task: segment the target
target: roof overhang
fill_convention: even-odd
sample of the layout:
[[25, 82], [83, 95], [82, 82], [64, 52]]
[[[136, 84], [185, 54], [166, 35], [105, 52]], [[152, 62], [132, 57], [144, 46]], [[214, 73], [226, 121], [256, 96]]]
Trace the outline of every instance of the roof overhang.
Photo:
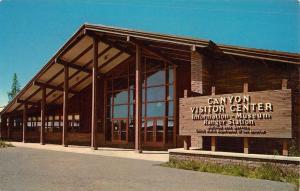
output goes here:
[[[99, 75], [105, 74], [119, 64], [134, 57], [135, 52], [134, 45], [137, 44], [142, 45], [148, 54], [159, 57], [170, 62], [176, 62], [176, 60], [190, 61], [190, 52], [199, 49], [210, 47], [212, 43], [211, 41], [198, 39], [138, 31], [105, 26], [100, 25], [84, 24], [59, 50], [49, 61], [30, 81], [6, 107], [1, 111], [0, 115], [15, 111], [22, 110], [25, 102], [32, 106], [39, 104], [42, 94], [41, 88], [46, 86], [46, 102], [50, 104], [61, 104], [63, 100], [64, 66], [69, 66], [69, 85], [71, 89], [70, 93], [70, 97], [82, 90], [92, 83], [91, 70], [92, 72], [93, 48], [93, 41], [96, 37], [98, 44], [98, 69]], [[219, 44], [214, 44], [223, 54], [258, 59], [266, 60], [283, 63], [294, 64], [300, 64], [300, 54], [283, 52], [223, 45]]]

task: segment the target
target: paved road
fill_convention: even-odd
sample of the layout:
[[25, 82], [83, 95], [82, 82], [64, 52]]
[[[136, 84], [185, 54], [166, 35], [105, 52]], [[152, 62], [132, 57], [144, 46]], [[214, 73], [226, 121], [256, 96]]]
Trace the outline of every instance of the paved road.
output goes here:
[[6, 191], [49, 190], [53, 191], [60, 190], [82, 190], [86, 191], [90, 190], [113, 191], [121, 190], [124, 191], [131, 190], [148, 191], [152, 190], [159, 191], [181, 191], [179, 190], [190, 191], [195, 190], [199, 191], [203, 190], [207, 191], [246, 190], [260, 191], [265, 190], [270, 191], [274, 190], [283, 191], [295, 190], [294, 185], [270, 181], [250, 179], [220, 175], [167, 168], [158, 166], [158, 162], [110, 157], [72, 153], [22, 148], [10, 148], [0, 149], [0, 191]]

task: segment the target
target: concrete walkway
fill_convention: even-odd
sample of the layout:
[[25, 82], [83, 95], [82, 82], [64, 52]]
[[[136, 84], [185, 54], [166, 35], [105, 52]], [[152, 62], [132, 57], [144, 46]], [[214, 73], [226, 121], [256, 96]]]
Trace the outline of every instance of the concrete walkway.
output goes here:
[[9, 142], [12, 144], [16, 147], [24, 148], [39, 149], [45, 150], [58, 151], [76, 153], [84, 154], [99, 155], [103, 156], [116, 157], [134, 159], [153, 161], [163, 162], [167, 162], [169, 159], [169, 155], [167, 151], [143, 151], [143, 153], [137, 153], [132, 149], [113, 148], [99, 147], [97, 151], [90, 148], [92, 147], [82, 146], [78, 146], [70, 145], [67, 147], [63, 147], [62, 145], [58, 145], [50, 144], [42, 145], [38, 143], [31, 143], [13, 142]]
[[[253, 179], [192, 171], [168, 168], [159, 166], [161, 162], [114, 157], [96, 155], [92, 154], [84, 154], [65, 152], [52, 151], [44, 149], [36, 149], [16, 147], [0, 148], [0, 191], [41, 191], [39, 190], [47, 191], [99, 191], [163, 191], [295, 191], [296, 187], [290, 184], [272, 181]], [[45, 147], [51, 147], [50, 144]]]

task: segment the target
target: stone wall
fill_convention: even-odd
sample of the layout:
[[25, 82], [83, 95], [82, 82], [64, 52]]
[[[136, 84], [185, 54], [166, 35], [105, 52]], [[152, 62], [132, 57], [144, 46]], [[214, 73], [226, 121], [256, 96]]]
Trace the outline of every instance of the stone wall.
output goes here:
[[231, 164], [248, 166], [254, 168], [266, 163], [278, 166], [280, 168], [284, 171], [288, 170], [297, 173], [299, 173], [300, 169], [300, 160], [296, 161], [290, 160], [283, 160], [266, 158], [264, 159], [260, 157], [261, 158], [246, 157], [222, 156], [218, 155], [198, 154], [184, 153], [174, 152], [170, 151], [170, 156], [169, 160], [190, 161], [198, 161], [202, 162], [218, 164], [223, 165]]

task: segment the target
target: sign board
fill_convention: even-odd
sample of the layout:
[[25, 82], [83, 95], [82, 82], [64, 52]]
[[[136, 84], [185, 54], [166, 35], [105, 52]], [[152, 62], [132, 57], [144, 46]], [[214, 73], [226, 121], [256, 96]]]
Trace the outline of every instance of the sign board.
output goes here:
[[242, 93], [227, 94], [219, 95], [194, 97], [184, 98], [180, 98], [179, 119], [179, 134], [189, 136], [193, 135], [206, 136], [224, 136], [247, 137], [258, 137], [281, 138], [292, 138], [292, 115], [291, 92], [290, 88], [285, 90], [276, 90]]

